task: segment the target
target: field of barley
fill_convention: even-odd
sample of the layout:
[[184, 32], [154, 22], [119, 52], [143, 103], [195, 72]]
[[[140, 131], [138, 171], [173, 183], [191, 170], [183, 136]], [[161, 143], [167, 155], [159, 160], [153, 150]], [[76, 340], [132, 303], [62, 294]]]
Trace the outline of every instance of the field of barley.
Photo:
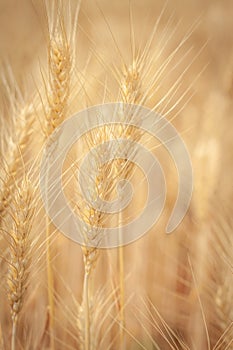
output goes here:
[[[80, 0], [0, 0], [0, 350], [204, 350], [233, 350], [233, 188], [232, 184], [233, 154], [233, 0]], [[74, 115], [84, 116], [87, 109], [100, 104], [112, 122], [106, 123], [102, 116], [89, 115], [76, 125], [82, 135], [72, 143], [63, 162], [59, 156], [63, 149], [64, 129]], [[165, 131], [164, 141], [153, 136], [154, 124], [149, 124], [149, 132], [145, 132], [136, 121], [138, 110], [153, 112], [174, 127], [177, 133], [174, 142]], [[147, 155], [157, 159], [163, 171], [165, 183], [158, 173], [151, 177], [150, 171], [144, 172], [133, 160], [137, 157], [136, 144], [143, 145]], [[187, 174], [183, 157], [171, 157], [171, 147], [175, 154], [180, 154], [181, 138], [187, 147], [193, 174], [193, 182], [189, 176], [178, 178], [179, 164], [182, 174]], [[171, 234], [167, 234], [166, 229], [181, 192], [183, 196], [175, 216], [182, 219]], [[164, 187], [164, 205], [158, 218], [145, 232], [139, 232], [155, 214]], [[108, 227], [117, 232], [116, 243], [104, 245], [104, 232]], [[121, 203], [130, 197], [130, 201], [122, 210], [107, 212], [108, 203]], [[140, 223], [126, 235], [125, 227], [138, 218]], [[110, 114], [111, 106], [118, 109], [121, 122], [115, 123], [115, 113]], [[147, 198], [154, 192], [154, 205], [147, 208]], [[75, 227], [66, 212], [80, 220]], [[72, 128], [65, 141], [70, 142], [76, 131]], [[61, 169], [60, 179], [56, 178], [57, 168]], [[192, 195], [190, 204], [187, 198], [190, 188]], [[100, 126], [95, 125], [95, 118], [102, 121]], [[128, 183], [133, 197], [128, 196]], [[146, 207], [147, 216], [140, 216]]]

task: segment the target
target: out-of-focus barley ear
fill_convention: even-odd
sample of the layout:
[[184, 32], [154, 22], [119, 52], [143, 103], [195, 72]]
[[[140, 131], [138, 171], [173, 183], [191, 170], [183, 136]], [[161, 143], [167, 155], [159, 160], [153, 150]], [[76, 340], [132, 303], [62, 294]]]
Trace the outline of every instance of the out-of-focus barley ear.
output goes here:
[[[28, 143], [33, 130], [35, 97], [23, 96], [17, 83], [10, 67], [6, 68], [6, 75], [2, 76], [2, 80], [5, 93], [5, 109], [1, 116], [1, 136], [0, 153], [1, 157], [0, 172], [0, 229], [9, 244], [10, 255], [9, 259], [7, 284], [8, 298], [10, 303], [12, 319], [12, 348], [16, 348], [16, 333], [18, 317], [22, 307], [24, 295], [27, 287], [28, 276], [30, 241], [29, 243], [30, 222], [31, 218], [30, 207], [32, 200], [30, 193], [32, 190], [28, 180], [21, 180], [27, 166], [28, 156]], [[18, 181], [22, 181], [20, 186]]]
[[25, 156], [24, 164], [26, 161], [27, 150], [26, 146], [32, 133], [32, 128], [35, 116], [34, 113], [34, 108], [35, 98], [23, 98], [15, 81], [11, 71], [8, 73], [9, 77], [3, 77], [3, 82], [6, 92], [7, 99], [6, 103], [10, 107], [4, 112], [2, 112], [0, 116], [1, 120], [1, 132], [0, 155], [1, 159], [0, 170], [0, 228], [2, 220], [11, 201], [12, 194], [14, 190], [15, 177], [22, 175], [22, 160]]
[[[173, 331], [172, 327], [170, 327], [160, 312], [148, 297], [147, 300], [142, 300], [142, 305], [136, 307], [135, 311], [134, 311], [136, 319], [139, 321], [140, 316], [140, 326], [145, 332], [148, 336], [149, 340], [148, 344], [150, 343], [153, 349], [161, 350], [166, 348], [172, 350], [192, 350], [185, 342], [180, 335]], [[146, 349], [143, 344], [140, 344], [143, 349]], [[160, 338], [162, 340], [159, 342], [156, 340]], [[160, 343], [162, 343], [164, 347], [160, 347]], [[145, 309], [145, 311], [141, 310]]]
[[46, 339], [49, 332], [49, 317], [50, 315], [49, 310], [47, 310], [46, 317], [44, 325], [42, 334], [41, 335], [40, 339], [38, 343], [38, 349], [43, 349], [46, 345]]
[[198, 236], [198, 240], [190, 238], [189, 248], [192, 254], [189, 260], [194, 283], [193, 291], [190, 295], [192, 298], [192, 312], [189, 317], [190, 319], [187, 331], [188, 337], [192, 330], [192, 343], [198, 348], [205, 348], [218, 350], [230, 348], [233, 337], [233, 325], [232, 321], [233, 315], [232, 311], [233, 289], [233, 277], [231, 268], [228, 262], [232, 261], [232, 247], [233, 243], [231, 231], [232, 231], [232, 219], [230, 213], [228, 202], [224, 199], [225, 207], [221, 208], [222, 203], [221, 196], [214, 194], [211, 199], [211, 206], [208, 202], [209, 207], [205, 214], [206, 218], [199, 229]]
[[[70, 1], [66, 3], [62, 1], [53, 1], [47, 5], [48, 29], [48, 76], [43, 78], [45, 83], [46, 101], [44, 109], [45, 118], [42, 124], [44, 134], [46, 139], [50, 136], [57, 127], [65, 120], [68, 115], [69, 109], [69, 101], [71, 93], [71, 83], [73, 70], [75, 62], [75, 43], [79, 5], [78, 3], [75, 14], [72, 14]], [[52, 268], [51, 243], [50, 237], [52, 230], [52, 226], [48, 215], [46, 218], [46, 240], [48, 293], [50, 333], [51, 349], [54, 349], [54, 280]]]
[[9, 245], [8, 269], [7, 278], [7, 293], [11, 312], [12, 326], [11, 349], [15, 350], [17, 347], [16, 343], [17, 339], [17, 328], [19, 316], [22, 309], [26, 292], [29, 282], [29, 275], [32, 256], [32, 239], [30, 235], [33, 223], [33, 219], [35, 207], [34, 196], [34, 187], [30, 180], [25, 176], [20, 183], [14, 183], [14, 191], [11, 202], [7, 209], [8, 213], [6, 223], [5, 222], [3, 233]]
[[203, 283], [203, 290], [202, 294], [206, 301], [208, 308], [208, 320], [210, 335], [213, 344], [215, 345], [216, 349], [224, 347], [227, 348], [233, 340], [233, 311], [232, 307], [233, 293], [233, 276], [228, 261], [232, 261], [232, 248], [233, 244], [232, 229], [233, 220], [229, 210], [227, 209], [224, 210], [224, 216], [219, 217], [216, 213], [219, 209], [217, 204], [216, 209], [212, 215], [216, 215], [215, 221], [211, 225], [212, 228], [209, 236], [208, 249], [210, 256], [206, 261], [204, 266], [205, 274], [205, 283]]

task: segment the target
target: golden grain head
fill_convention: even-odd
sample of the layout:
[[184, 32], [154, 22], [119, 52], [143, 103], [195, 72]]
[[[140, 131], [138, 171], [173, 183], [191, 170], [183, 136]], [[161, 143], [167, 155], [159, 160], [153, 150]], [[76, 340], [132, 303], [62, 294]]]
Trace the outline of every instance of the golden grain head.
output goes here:
[[17, 318], [21, 310], [29, 280], [29, 275], [31, 260], [32, 238], [30, 237], [33, 220], [34, 211], [33, 200], [33, 187], [28, 179], [23, 179], [22, 183], [15, 188], [14, 197], [10, 206], [8, 209], [8, 213], [12, 221], [6, 232], [10, 244], [9, 261], [7, 281], [8, 297], [10, 304], [12, 317], [13, 319]]

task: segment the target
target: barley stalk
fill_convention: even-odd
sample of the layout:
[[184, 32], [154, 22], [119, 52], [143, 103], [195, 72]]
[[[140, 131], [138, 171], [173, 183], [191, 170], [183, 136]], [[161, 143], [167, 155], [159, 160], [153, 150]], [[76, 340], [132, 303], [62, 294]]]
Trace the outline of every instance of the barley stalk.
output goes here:
[[[93, 310], [91, 310], [90, 305], [90, 301], [91, 297], [90, 292], [90, 273], [93, 268], [97, 258], [97, 249], [93, 248], [94, 249], [87, 249], [83, 247], [84, 265], [85, 270], [84, 274], [83, 289], [82, 306], [84, 314], [83, 336], [83, 340], [84, 350], [88, 350], [93, 349], [93, 343], [91, 331], [91, 325], [93, 318]], [[80, 329], [82, 334], [82, 326]]]
[[94, 268], [98, 258], [98, 248], [94, 246], [90, 247], [89, 245], [94, 243], [95, 238], [98, 237], [100, 228], [94, 228], [96, 227], [100, 227], [103, 216], [96, 210], [95, 210], [88, 205], [82, 204], [78, 209], [80, 215], [83, 221], [89, 225], [88, 227], [84, 224], [82, 228], [83, 235], [84, 239], [86, 245], [82, 247], [84, 266], [83, 293], [81, 306], [79, 312], [78, 318], [80, 340], [81, 345], [83, 350], [89, 350], [93, 349], [93, 338], [94, 334], [91, 334], [92, 325], [93, 317], [93, 310], [90, 309], [90, 301], [92, 297], [90, 289], [90, 280], [91, 274]]

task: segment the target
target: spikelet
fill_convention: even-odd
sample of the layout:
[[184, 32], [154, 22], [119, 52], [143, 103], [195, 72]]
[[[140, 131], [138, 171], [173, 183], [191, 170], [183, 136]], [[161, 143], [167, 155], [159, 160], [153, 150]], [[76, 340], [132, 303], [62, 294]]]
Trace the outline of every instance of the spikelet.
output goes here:
[[71, 55], [70, 46], [66, 39], [65, 34], [60, 30], [59, 32], [55, 32], [50, 38], [49, 49], [49, 87], [48, 104], [49, 108], [48, 113], [46, 116], [47, 126], [45, 130], [48, 137], [55, 129], [58, 126], [63, 122], [67, 113], [68, 101], [70, 93], [70, 85], [71, 63]]
[[139, 69], [136, 60], [134, 60], [132, 64], [128, 67], [125, 66], [123, 69], [123, 77], [121, 83], [120, 89], [123, 102], [128, 103], [136, 103], [140, 101], [142, 97], [141, 86], [141, 82]]
[[8, 293], [12, 314], [12, 319], [15, 319], [21, 310], [24, 296], [28, 283], [28, 279], [30, 263], [31, 242], [30, 235], [34, 211], [34, 207], [32, 205], [32, 199], [33, 191], [32, 186], [29, 180], [26, 177], [18, 187], [17, 185], [14, 196], [10, 209], [10, 213], [13, 220], [12, 223], [12, 227], [9, 233], [11, 239], [10, 256], [10, 262], [8, 274]]
[[[141, 68], [138, 62], [140, 57], [139, 55], [135, 60], [134, 58], [132, 64], [128, 66], [124, 65], [122, 70], [118, 72], [118, 81], [120, 90], [120, 94], [122, 101], [127, 104], [140, 104], [143, 100], [143, 94], [141, 77], [142, 73]], [[124, 125], [124, 122], [133, 122], [134, 115], [126, 115], [122, 121], [122, 124], [117, 127], [115, 131], [114, 135], [116, 139], [120, 138], [124, 138], [132, 140], [136, 142], [142, 137], [142, 132], [134, 126], [130, 125]], [[116, 170], [115, 170], [118, 175], [118, 179], [120, 175], [125, 178], [131, 174], [132, 168], [132, 163], [127, 161], [127, 153], [126, 156], [126, 160], [120, 159], [115, 162]]]
[[45, 111], [45, 123], [43, 130], [46, 137], [49, 137], [52, 133], [64, 120], [67, 116], [69, 109], [72, 79], [73, 69], [75, 65], [75, 53], [76, 33], [79, 9], [79, 1], [74, 12], [71, 16], [71, 2], [63, 3], [63, 1], [50, 1], [52, 2], [47, 4], [48, 26], [49, 35], [48, 42], [48, 77], [43, 79], [47, 82], [45, 87], [47, 100]]

